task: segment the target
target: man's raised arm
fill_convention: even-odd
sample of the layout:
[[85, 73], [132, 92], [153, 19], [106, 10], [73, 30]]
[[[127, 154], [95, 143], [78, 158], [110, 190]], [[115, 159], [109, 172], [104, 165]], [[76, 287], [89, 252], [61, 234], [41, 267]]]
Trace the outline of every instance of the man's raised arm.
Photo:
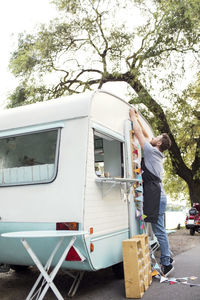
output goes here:
[[136, 136], [139, 142], [141, 147], [143, 148], [146, 141], [149, 141], [149, 137], [147, 133], [143, 127], [140, 121], [139, 120], [137, 111], [134, 109], [130, 109], [129, 113], [130, 117], [130, 119], [133, 123], [133, 129]]

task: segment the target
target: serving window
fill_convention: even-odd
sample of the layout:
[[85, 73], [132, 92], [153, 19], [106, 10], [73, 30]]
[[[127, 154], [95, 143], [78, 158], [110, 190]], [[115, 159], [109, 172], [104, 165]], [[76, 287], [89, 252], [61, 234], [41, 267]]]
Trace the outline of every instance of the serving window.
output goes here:
[[116, 177], [123, 178], [124, 176], [124, 169], [123, 148], [123, 143], [110, 136], [105, 135], [101, 133], [95, 131], [94, 134], [94, 150], [95, 168], [95, 172], [97, 176], [102, 177]]
[[53, 129], [50, 130], [26, 134], [8, 137], [0, 139], [0, 186], [44, 183], [53, 181], [55, 177], [57, 172], [58, 154], [58, 149], [59, 141], [60, 129]]

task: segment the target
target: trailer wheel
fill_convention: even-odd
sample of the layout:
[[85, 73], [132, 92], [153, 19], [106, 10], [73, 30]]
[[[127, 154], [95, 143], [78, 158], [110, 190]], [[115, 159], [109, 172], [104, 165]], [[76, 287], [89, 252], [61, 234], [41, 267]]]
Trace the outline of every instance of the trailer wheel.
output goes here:
[[194, 228], [190, 228], [190, 235], [192, 235], [192, 237], [195, 233], [195, 229]]
[[10, 268], [16, 272], [21, 272], [26, 271], [29, 267], [30, 266], [18, 265], [10, 265]]
[[117, 264], [112, 266], [112, 270], [116, 277], [116, 278], [121, 279], [125, 278], [124, 277], [123, 263], [122, 262]]

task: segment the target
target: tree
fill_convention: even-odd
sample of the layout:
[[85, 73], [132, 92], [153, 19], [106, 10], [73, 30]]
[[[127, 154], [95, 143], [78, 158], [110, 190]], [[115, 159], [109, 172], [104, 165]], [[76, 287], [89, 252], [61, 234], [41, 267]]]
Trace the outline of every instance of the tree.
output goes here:
[[[200, 202], [199, 196], [200, 192], [200, 180], [198, 171], [200, 166], [199, 149], [199, 136], [194, 136], [192, 151], [193, 151], [192, 160], [188, 159], [181, 144], [181, 135], [184, 131], [184, 122], [180, 124], [177, 132], [177, 119], [170, 120], [175, 104], [179, 115], [183, 117], [181, 110], [187, 108], [195, 119], [191, 106], [185, 97], [180, 97], [177, 93], [173, 93], [174, 89], [173, 81], [184, 72], [184, 64], [188, 54], [198, 57], [200, 19], [200, 0], [153, 0], [149, 1], [137, 0], [120, 1], [96, 0], [54, 0], [53, 2], [60, 11], [61, 15], [59, 19], [54, 20], [47, 26], [43, 26], [34, 34], [24, 34], [20, 36], [17, 50], [13, 52], [10, 62], [10, 68], [15, 75], [21, 79], [19, 90], [23, 90], [24, 104], [58, 97], [64, 94], [80, 93], [96, 87], [101, 88], [107, 82], [125, 82], [131, 89], [132, 103], [144, 106], [151, 115], [154, 129], [158, 132], [167, 132], [172, 140], [172, 146], [169, 153], [174, 173], [184, 180], [189, 188], [191, 203]], [[16, 90], [10, 98], [10, 106], [23, 103], [20, 101], [14, 101]], [[137, 21], [137, 26], [133, 26], [135, 16], [141, 16]], [[168, 101], [167, 105], [159, 99], [159, 92], [163, 99]], [[169, 103], [173, 104], [173, 108], [169, 109]], [[191, 121], [188, 116], [188, 126]], [[127, 22], [131, 16], [131, 22]], [[43, 82], [42, 87], [39, 82]]]
[[[194, 181], [199, 188], [200, 188], [199, 180], [200, 176], [200, 141], [199, 137], [200, 133], [200, 74], [198, 80], [192, 85], [191, 85], [183, 92], [182, 97], [176, 99], [176, 105], [172, 111], [166, 111], [167, 116], [170, 120], [170, 128], [174, 134], [180, 150], [181, 155], [185, 164], [191, 171], [191, 180], [187, 182], [190, 187], [189, 189], [190, 193], [190, 198], [192, 197]], [[186, 182], [181, 180], [179, 176], [172, 176], [173, 172], [172, 164], [170, 162], [170, 158], [169, 156], [165, 166], [166, 174], [164, 181], [166, 188], [173, 198], [177, 197], [174, 193], [182, 193], [183, 196], [187, 195], [186, 189], [187, 189]], [[177, 125], [177, 115], [179, 121]]]

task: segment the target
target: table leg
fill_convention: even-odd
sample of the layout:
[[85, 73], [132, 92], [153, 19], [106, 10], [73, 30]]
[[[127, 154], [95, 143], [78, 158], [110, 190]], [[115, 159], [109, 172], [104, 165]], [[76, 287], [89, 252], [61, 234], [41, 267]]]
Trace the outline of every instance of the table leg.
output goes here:
[[[50, 267], [52, 260], [63, 241], [64, 238], [61, 238], [52, 252], [44, 268], [44, 269], [48, 271]], [[34, 296], [33, 293], [34, 292], [36, 288], [43, 276], [41, 272], [37, 280], [31, 290], [29, 294], [26, 299], [27, 300], [31, 299], [31, 298], [33, 294], [33, 298], [37, 293], [40, 294], [41, 287], [45, 284], [43, 283], [38, 291], [37, 291]], [[29, 249], [30, 247], [27, 242], [23, 238], [21, 241], [27, 251], [31, 257], [32, 257], [29, 252]]]
[[75, 294], [78, 288], [83, 276], [85, 272], [83, 270], [82, 272], [78, 272], [78, 273], [75, 277], [71, 287], [68, 293], [68, 296], [72, 298]]
[[50, 267], [52, 261], [63, 240], [63, 238], [58, 242], [55, 248], [51, 254], [44, 268], [38, 258], [25, 239], [21, 240], [25, 248], [38, 268], [41, 274], [39, 276], [36, 282], [30, 292], [26, 300], [30, 300], [38, 284], [42, 277], [46, 280], [46, 284], [39, 297], [39, 300], [43, 299], [49, 287], [51, 287], [52, 290], [56, 296], [59, 300], [64, 300], [60, 293], [53, 282], [53, 280], [62, 264], [67, 254], [71, 247], [74, 243], [76, 239], [76, 237], [74, 236], [64, 251], [57, 264], [54, 268], [50, 275], [47, 273]]
[[[50, 281], [46, 283], [46, 285], [43, 290], [38, 300], [42, 300], [46, 293], [49, 287], [51, 287], [52, 290], [59, 300], [60, 298], [57, 296], [60, 294], [56, 287], [53, 282], [53, 280], [55, 277], [64, 260], [67, 255], [68, 252], [74, 243], [76, 239], [76, 237], [74, 236], [60, 258], [57, 264], [54, 268], [52, 272], [50, 273], [49, 277]], [[61, 298], [62, 299], [64, 300], [65, 299]], [[58, 292], [59, 294], [57, 294]]]

